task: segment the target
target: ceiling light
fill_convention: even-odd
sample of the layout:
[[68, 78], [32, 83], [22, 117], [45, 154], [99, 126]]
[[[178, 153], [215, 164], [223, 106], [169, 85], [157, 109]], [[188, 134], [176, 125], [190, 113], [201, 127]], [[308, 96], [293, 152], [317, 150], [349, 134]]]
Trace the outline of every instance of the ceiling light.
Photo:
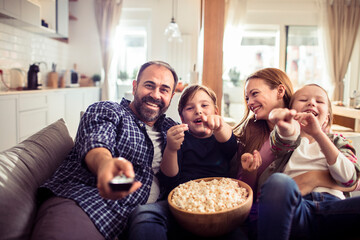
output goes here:
[[172, 16], [171, 21], [166, 28], [164, 32], [164, 34], [168, 37], [168, 41], [171, 42], [174, 40], [179, 41], [177, 42], [182, 42], [181, 33], [178, 25], [175, 21], [174, 13], [175, 7], [175, 5], [177, 6], [177, 2], [176, 0], [176, 4], [175, 3], [174, 5], [174, 0], [173, 0], [172, 5]]

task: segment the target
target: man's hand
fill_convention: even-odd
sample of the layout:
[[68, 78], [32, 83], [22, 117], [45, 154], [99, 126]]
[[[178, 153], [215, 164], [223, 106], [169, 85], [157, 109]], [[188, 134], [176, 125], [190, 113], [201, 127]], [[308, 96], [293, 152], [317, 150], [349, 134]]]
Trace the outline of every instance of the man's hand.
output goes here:
[[256, 170], [260, 167], [262, 163], [262, 159], [260, 153], [256, 150], [254, 150], [253, 154], [249, 153], [245, 153], [241, 156], [241, 160], [242, 168], [247, 171], [250, 172], [252, 172]]
[[131, 163], [123, 158], [114, 158], [105, 164], [99, 169], [98, 174], [98, 182], [97, 186], [99, 190], [100, 195], [105, 198], [114, 200], [121, 199], [132, 193], [142, 186], [141, 182], [135, 181], [129, 191], [112, 191], [109, 185], [109, 183], [113, 178], [121, 173], [128, 177], [133, 178], [135, 177], [133, 167]]
[[141, 182], [135, 181], [129, 191], [121, 191], [115, 192], [110, 189], [109, 183], [114, 177], [120, 174], [123, 174], [128, 177], [132, 178], [135, 176], [132, 164], [127, 160], [123, 158], [113, 158], [109, 150], [105, 148], [95, 148], [90, 150], [86, 156], [85, 161], [88, 167], [97, 177], [97, 186], [99, 190], [99, 194], [104, 198], [110, 199], [114, 200], [121, 199], [132, 193], [141, 187]]

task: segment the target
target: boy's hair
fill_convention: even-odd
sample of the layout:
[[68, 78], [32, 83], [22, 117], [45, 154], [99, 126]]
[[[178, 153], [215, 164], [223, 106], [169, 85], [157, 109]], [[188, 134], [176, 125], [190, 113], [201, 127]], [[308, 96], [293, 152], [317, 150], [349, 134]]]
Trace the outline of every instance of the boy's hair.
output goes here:
[[184, 89], [184, 90], [179, 100], [178, 107], [178, 112], [181, 117], [182, 117], [182, 112], [186, 105], [189, 100], [192, 99], [195, 94], [199, 91], [204, 91], [212, 100], [214, 104], [215, 108], [217, 108], [217, 98], [215, 92], [211, 89], [205, 86], [196, 84], [195, 85], [191, 85]]
[[293, 95], [291, 99], [289, 104], [289, 108], [292, 108], [294, 100], [299, 90], [307, 86], [314, 86], [319, 88], [325, 92], [327, 98], [328, 108], [328, 123], [326, 129], [329, 130], [332, 124], [333, 120], [333, 115], [331, 102], [328, 95], [326, 90], [322, 87], [317, 84], [311, 83], [313, 84], [307, 84], [305, 85], [301, 88], [296, 91]]

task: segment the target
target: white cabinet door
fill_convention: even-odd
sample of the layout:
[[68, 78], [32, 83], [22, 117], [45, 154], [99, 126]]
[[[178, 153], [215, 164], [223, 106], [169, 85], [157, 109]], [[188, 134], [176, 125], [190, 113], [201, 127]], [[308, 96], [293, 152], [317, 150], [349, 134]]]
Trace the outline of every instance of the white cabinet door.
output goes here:
[[8, 16], [10, 16], [16, 18], [20, 18], [21, 16], [21, 1], [23, 0], [0, 0], [0, 11]]
[[40, 109], [36, 110], [20, 112], [19, 115], [19, 142], [23, 141], [24, 140], [33, 134], [37, 132], [43, 128], [47, 126], [47, 109]]
[[83, 107], [84, 111], [86, 110], [88, 106], [94, 103], [99, 101], [100, 99], [100, 92], [99, 88], [87, 88], [89, 89], [84, 89], [84, 105]]
[[56, 0], [57, 8], [57, 16], [56, 25], [57, 23], [56, 29], [58, 35], [59, 33], [60, 37], [68, 38], [68, 34], [69, 16], [69, 1], [67, 0]]
[[56, 121], [61, 118], [64, 118], [65, 121], [65, 94], [62, 90], [61, 92], [55, 92], [48, 95], [48, 124], [50, 124]]
[[75, 138], [80, 119], [80, 113], [83, 109], [83, 95], [82, 91], [78, 90], [80, 91], [69, 91], [65, 96], [65, 120], [67, 124], [70, 135], [74, 138]]
[[20, 19], [25, 22], [32, 25], [39, 27], [41, 26], [40, 11], [40, 7], [37, 5], [27, 0], [22, 0], [21, 5], [21, 14]]
[[17, 94], [16, 96], [12, 96], [8, 95], [10, 96], [1, 96], [0, 99], [0, 151], [6, 150], [7, 149], [17, 144]]
[[20, 142], [35, 133], [48, 125], [48, 116], [47, 112], [48, 108], [48, 94], [44, 93], [36, 93], [32, 94], [20, 94], [19, 99], [19, 114], [18, 112], [19, 120], [19, 133], [18, 138]]

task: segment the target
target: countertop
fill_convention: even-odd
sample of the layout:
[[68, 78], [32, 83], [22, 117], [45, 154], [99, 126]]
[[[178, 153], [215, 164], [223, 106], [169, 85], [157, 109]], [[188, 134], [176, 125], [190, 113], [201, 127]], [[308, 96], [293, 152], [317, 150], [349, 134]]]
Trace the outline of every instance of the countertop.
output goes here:
[[333, 114], [342, 116], [350, 118], [359, 119], [360, 119], [360, 109], [357, 109], [344, 106], [338, 106], [333, 104], [332, 106]]
[[83, 89], [90, 88], [100, 88], [97, 86], [91, 86], [87, 87], [77, 87], [59, 88], [42, 88], [34, 90], [16, 90], [0, 91], [0, 96], [5, 95], [23, 94], [30, 94], [46, 92], [53, 91], [53, 92], [58, 91], [67, 91]]

